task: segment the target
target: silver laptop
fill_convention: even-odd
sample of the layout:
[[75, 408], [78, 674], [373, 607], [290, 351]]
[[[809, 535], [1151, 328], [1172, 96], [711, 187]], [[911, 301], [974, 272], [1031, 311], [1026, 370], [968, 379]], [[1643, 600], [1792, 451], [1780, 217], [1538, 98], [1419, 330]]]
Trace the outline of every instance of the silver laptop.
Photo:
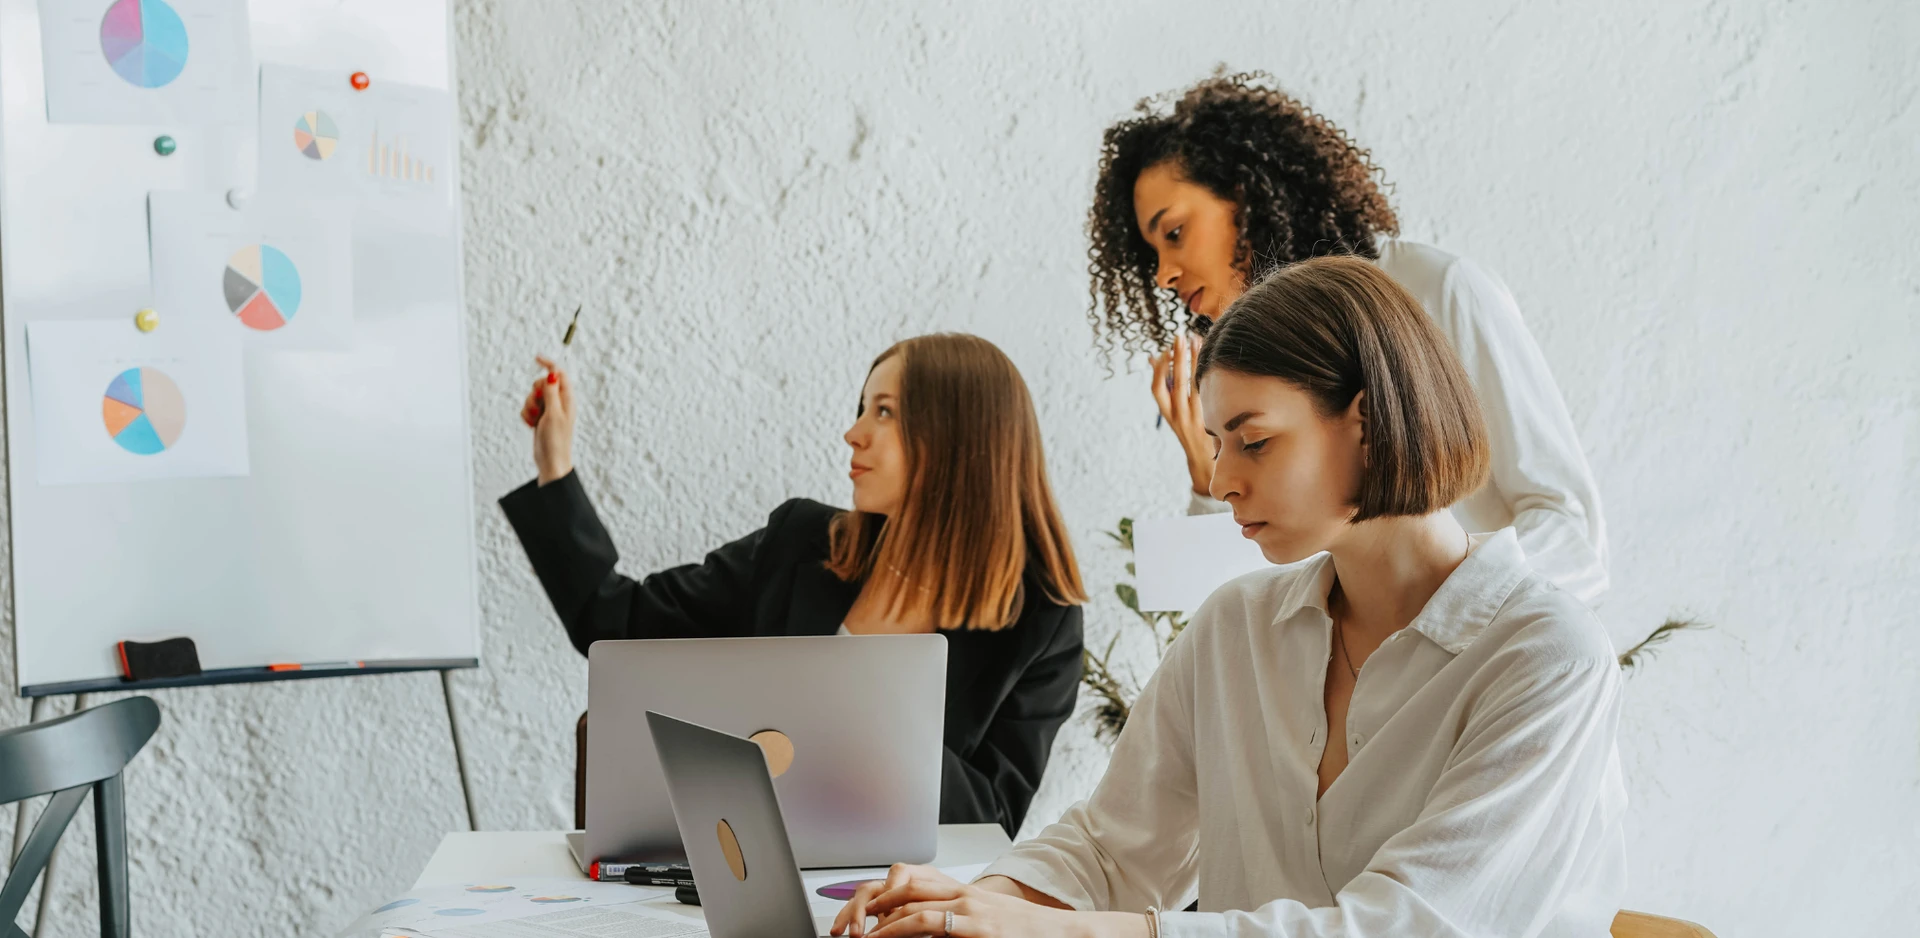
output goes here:
[[797, 863], [811, 868], [931, 861], [937, 847], [945, 701], [946, 639], [938, 634], [601, 641], [590, 646], [585, 832], [568, 838], [576, 859], [589, 874], [593, 863], [676, 862], [687, 858], [645, 713], [663, 710], [765, 746]]
[[648, 711], [646, 717], [671, 796], [678, 828], [682, 833], [711, 938], [814, 938], [819, 935], [788, 833], [764, 752], [755, 742]]

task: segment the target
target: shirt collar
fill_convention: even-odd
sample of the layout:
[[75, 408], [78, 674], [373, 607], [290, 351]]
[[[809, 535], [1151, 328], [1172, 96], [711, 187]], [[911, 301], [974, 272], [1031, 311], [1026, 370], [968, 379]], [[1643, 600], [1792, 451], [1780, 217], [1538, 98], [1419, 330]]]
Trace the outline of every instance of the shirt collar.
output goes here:
[[[1507, 528], [1483, 538], [1444, 582], [1408, 627], [1457, 656], [1478, 638], [1530, 570], [1513, 529]], [[1294, 579], [1291, 593], [1281, 602], [1282, 619], [1309, 607], [1330, 616], [1326, 601], [1334, 582], [1335, 572], [1331, 555], [1323, 552], [1299, 563], [1307, 574]]]
[[1279, 605], [1281, 611], [1275, 621], [1283, 621], [1306, 609], [1316, 609], [1323, 615], [1330, 615], [1327, 600], [1335, 579], [1335, 572], [1331, 554], [1324, 551], [1296, 563], [1304, 574], [1291, 579], [1291, 586]]
[[1492, 621], [1513, 591], [1530, 571], [1514, 530], [1506, 528], [1485, 538], [1448, 577], [1409, 626], [1429, 638], [1451, 654], [1459, 654], [1472, 644]]

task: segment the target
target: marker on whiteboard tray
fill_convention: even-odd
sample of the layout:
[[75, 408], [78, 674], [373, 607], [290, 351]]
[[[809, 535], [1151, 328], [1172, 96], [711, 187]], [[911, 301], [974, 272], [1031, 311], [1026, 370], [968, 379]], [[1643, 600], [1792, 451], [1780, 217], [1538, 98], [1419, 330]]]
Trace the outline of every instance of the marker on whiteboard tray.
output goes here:
[[[577, 306], [563, 335], [561, 351], [555, 356], [559, 360], [576, 336], [579, 316], [584, 304]], [[534, 399], [532, 409], [523, 416], [529, 426], [536, 426], [544, 412], [544, 399], [537, 395]], [[548, 382], [552, 383], [558, 381], [551, 369], [548, 374]]]

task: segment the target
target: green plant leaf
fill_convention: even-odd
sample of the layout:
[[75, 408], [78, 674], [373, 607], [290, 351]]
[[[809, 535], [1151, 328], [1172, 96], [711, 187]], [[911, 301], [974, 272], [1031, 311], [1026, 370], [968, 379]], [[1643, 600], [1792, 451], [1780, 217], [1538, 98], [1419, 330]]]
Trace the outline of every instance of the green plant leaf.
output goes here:
[[1654, 650], [1679, 632], [1684, 630], [1711, 628], [1708, 624], [1695, 619], [1682, 617], [1670, 617], [1647, 636], [1618, 656], [1618, 663], [1622, 670], [1631, 672], [1634, 668], [1653, 655]]

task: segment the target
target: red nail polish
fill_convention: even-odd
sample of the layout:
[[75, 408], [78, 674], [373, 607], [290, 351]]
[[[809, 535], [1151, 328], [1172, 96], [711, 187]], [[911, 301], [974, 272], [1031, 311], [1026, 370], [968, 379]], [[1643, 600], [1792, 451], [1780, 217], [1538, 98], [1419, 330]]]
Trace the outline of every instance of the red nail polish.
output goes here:
[[557, 372], [549, 372], [547, 380], [549, 384], [555, 384], [558, 380]]

